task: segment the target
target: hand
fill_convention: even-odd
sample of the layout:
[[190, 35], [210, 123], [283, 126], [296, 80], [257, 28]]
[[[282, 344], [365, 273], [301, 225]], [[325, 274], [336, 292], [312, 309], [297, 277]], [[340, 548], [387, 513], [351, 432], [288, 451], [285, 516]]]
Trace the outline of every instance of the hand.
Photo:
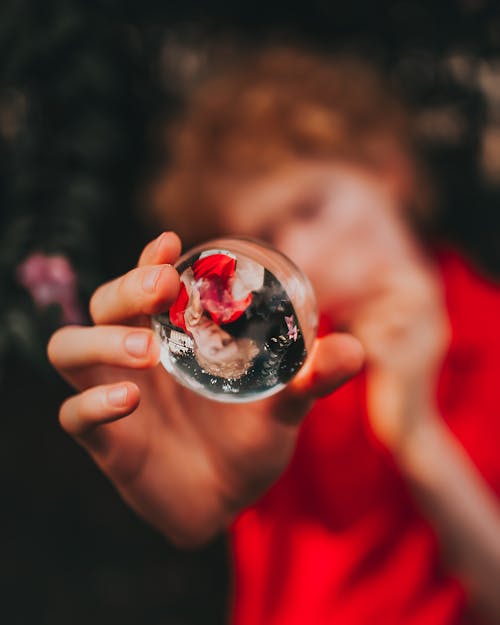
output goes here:
[[176, 383], [159, 363], [159, 346], [149, 326], [149, 315], [163, 311], [175, 300], [179, 286], [178, 274], [171, 266], [180, 253], [180, 241], [175, 234], [165, 233], [144, 248], [136, 269], [98, 288], [91, 300], [90, 308], [95, 327], [65, 327], [54, 334], [48, 346], [49, 359], [65, 379], [80, 392], [63, 403], [60, 413], [61, 426], [84, 446], [101, 469], [113, 482], [125, 501], [147, 520], [179, 544], [195, 544], [206, 540], [228, 523], [236, 512], [253, 500], [276, 479], [286, 466], [292, 454], [299, 425], [314, 398], [328, 393], [360, 369], [364, 354], [357, 340], [348, 335], [330, 335], [316, 342], [306, 364], [291, 384], [276, 396], [260, 401], [241, 405], [217, 403], [196, 395]]
[[450, 331], [439, 280], [436, 275], [434, 269], [422, 263], [404, 262], [389, 275], [385, 276], [377, 296], [357, 311], [350, 328], [361, 341], [366, 350], [368, 367], [367, 384], [367, 401], [369, 418], [375, 433], [384, 444], [397, 454], [403, 454], [417, 425], [424, 419], [433, 419], [437, 412], [435, 404], [436, 385], [440, 367], [449, 343]]

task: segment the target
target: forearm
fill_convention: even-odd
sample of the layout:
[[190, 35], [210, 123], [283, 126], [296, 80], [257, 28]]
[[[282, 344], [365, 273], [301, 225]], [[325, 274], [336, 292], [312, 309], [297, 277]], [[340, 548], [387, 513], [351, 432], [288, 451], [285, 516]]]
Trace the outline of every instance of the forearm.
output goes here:
[[426, 516], [440, 537], [445, 557], [453, 571], [463, 580], [480, 607], [497, 623], [500, 619], [500, 506], [495, 496], [463, 449], [439, 416], [435, 415], [431, 419], [419, 420], [401, 450], [397, 455], [397, 461], [408, 480]]
[[197, 495], [190, 496], [188, 489], [182, 494], [166, 491], [162, 497], [156, 493], [152, 494], [145, 488], [135, 489], [128, 487], [124, 489], [117, 487], [118, 491], [126, 503], [141, 517], [149, 524], [154, 527], [172, 544], [183, 549], [195, 549], [208, 543], [224, 530], [226, 510], [216, 496], [212, 489], [200, 484]]

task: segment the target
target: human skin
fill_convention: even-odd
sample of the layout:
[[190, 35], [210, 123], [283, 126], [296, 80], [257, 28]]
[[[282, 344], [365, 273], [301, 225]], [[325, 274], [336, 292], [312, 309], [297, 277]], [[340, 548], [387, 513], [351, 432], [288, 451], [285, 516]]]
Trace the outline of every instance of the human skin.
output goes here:
[[[455, 554], [451, 565], [493, 624], [500, 619], [498, 584], [500, 577], [500, 513], [497, 499], [442, 420], [434, 401], [437, 373], [449, 345], [449, 328], [438, 271], [406, 223], [404, 208], [407, 191], [394, 179], [347, 164], [297, 161], [246, 186], [229, 182], [221, 185], [221, 203], [228, 232], [266, 239], [292, 258], [312, 279], [322, 310], [329, 312], [338, 327], [359, 336], [367, 355], [368, 414], [373, 431], [393, 454], [403, 474], [417, 495], [423, 511], [441, 537], [441, 545]], [[63, 427], [83, 444], [129, 504], [178, 544], [198, 544], [225, 526], [238, 510], [254, 499], [278, 477], [292, 455], [299, 424], [313, 398], [327, 392], [361, 366], [362, 352], [350, 334], [329, 336], [317, 342], [306, 366], [284, 392], [268, 400], [230, 408], [198, 398], [178, 386], [157, 366], [158, 348], [148, 330], [141, 330], [151, 346], [148, 355], [137, 358], [127, 356], [123, 344], [130, 331], [124, 323], [146, 323], [144, 316], [160, 311], [174, 301], [177, 286], [170, 268], [165, 267], [155, 290], [146, 292], [139, 282], [154, 265], [174, 262], [178, 252], [174, 235], [167, 234], [145, 249], [137, 270], [97, 290], [90, 305], [96, 328], [66, 328], [56, 333], [48, 347], [50, 360], [80, 392], [63, 405], [60, 417]], [[107, 383], [127, 379], [125, 404], [114, 409], [106, 399]]]
[[104, 473], [109, 477], [123, 498], [134, 510], [178, 545], [194, 546], [205, 542], [227, 526], [237, 512], [254, 500], [278, 477], [287, 465], [293, 452], [300, 424], [315, 398], [329, 393], [362, 368], [364, 354], [358, 340], [346, 334], [332, 334], [317, 341], [305, 365], [287, 388], [270, 398], [245, 404], [222, 404], [199, 396], [175, 382], [159, 363], [159, 344], [149, 326], [149, 316], [164, 310], [176, 300], [180, 280], [172, 265], [180, 254], [180, 241], [174, 233], [165, 233], [144, 248], [137, 268], [97, 289], [90, 302], [90, 312], [95, 325], [91, 327], [65, 327], [55, 333], [47, 346], [51, 363], [78, 392], [63, 403], [59, 415], [61, 426], [84, 447]]

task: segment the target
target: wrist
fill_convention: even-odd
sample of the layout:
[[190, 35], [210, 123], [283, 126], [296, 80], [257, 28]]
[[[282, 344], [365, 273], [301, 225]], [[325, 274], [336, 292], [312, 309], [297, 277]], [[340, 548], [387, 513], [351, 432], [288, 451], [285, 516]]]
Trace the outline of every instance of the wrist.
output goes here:
[[443, 461], [443, 449], [447, 436], [446, 427], [441, 421], [439, 415], [431, 412], [417, 420], [402, 443], [394, 453], [395, 459], [402, 472], [413, 482], [425, 482], [440, 470], [440, 466]]

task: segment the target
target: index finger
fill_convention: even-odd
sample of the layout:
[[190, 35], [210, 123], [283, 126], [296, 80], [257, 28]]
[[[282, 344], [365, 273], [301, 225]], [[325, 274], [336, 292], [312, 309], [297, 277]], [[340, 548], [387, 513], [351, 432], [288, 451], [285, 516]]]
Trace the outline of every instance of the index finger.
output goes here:
[[179, 287], [179, 277], [177, 271], [170, 265], [150, 265], [134, 269], [126, 274], [104, 284], [97, 288], [90, 300], [90, 314], [95, 324], [120, 324], [125, 321], [146, 315], [158, 314], [166, 310], [175, 301]]
[[125, 274], [98, 287], [92, 296], [90, 302], [90, 315], [95, 324], [108, 324], [119, 323], [136, 318], [147, 324], [143, 317], [164, 311], [174, 300], [177, 294], [179, 283], [178, 275], [172, 264], [177, 258], [180, 252], [181, 244], [179, 237], [173, 232], [164, 232], [145, 247], [139, 259], [139, 266]]
[[163, 232], [155, 239], [147, 244], [141, 254], [138, 263], [138, 268], [145, 265], [166, 264], [173, 264], [178, 258], [181, 252], [182, 245], [179, 236], [173, 232]]

